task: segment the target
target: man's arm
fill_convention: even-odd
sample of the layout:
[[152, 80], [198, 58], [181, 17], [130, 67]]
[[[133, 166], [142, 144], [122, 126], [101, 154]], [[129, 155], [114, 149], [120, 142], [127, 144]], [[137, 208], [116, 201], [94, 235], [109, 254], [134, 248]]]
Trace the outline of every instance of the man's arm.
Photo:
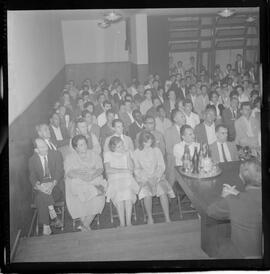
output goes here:
[[208, 206], [207, 210], [207, 214], [211, 217], [215, 218], [216, 219], [229, 219], [230, 215], [229, 214], [229, 206], [227, 200], [224, 198], [220, 198], [219, 200], [213, 203], [209, 206]]

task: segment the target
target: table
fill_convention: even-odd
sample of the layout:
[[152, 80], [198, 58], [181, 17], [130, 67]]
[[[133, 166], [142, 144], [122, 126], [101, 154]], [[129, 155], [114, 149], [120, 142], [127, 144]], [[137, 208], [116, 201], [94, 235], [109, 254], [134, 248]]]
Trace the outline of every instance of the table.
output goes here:
[[176, 171], [176, 180], [190, 200], [198, 212], [201, 218], [201, 248], [209, 257], [215, 257], [219, 246], [222, 242], [230, 239], [230, 220], [217, 220], [207, 215], [207, 210], [208, 206], [220, 198], [223, 188], [223, 184], [236, 185], [236, 189], [240, 191], [244, 191], [244, 185], [239, 176], [240, 161], [232, 161], [234, 162], [220, 163], [219, 166], [222, 170], [221, 175], [211, 179], [197, 179], [189, 178], [181, 174], [179, 170], [180, 167], [175, 167]]

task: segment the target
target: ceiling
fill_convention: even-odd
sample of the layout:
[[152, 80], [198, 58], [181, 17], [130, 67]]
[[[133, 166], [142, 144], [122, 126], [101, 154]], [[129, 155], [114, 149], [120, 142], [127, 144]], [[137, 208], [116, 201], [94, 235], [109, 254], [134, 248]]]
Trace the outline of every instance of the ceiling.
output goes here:
[[[121, 13], [123, 16], [128, 17], [136, 14], [159, 15], [184, 15], [191, 16], [189, 15], [208, 14], [216, 14], [223, 9], [221, 8], [171, 8], [167, 9], [115, 9], [115, 11]], [[37, 11], [40, 12], [49, 12], [57, 16], [62, 20], [96, 20], [101, 19], [104, 14], [105, 13], [113, 9], [104, 10], [100, 9], [99, 10], [95, 9], [86, 9], [84, 10], [64, 10], [42, 11]], [[255, 7], [248, 8], [233, 8], [239, 13], [251, 13], [258, 12], [260, 8], [253, 8]], [[32, 12], [38, 12], [34, 11]]]

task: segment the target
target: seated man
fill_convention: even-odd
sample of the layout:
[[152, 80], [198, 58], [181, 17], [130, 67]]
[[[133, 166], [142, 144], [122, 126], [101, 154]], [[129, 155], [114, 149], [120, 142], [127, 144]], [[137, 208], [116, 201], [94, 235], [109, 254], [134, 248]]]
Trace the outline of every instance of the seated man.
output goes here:
[[112, 109], [112, 105], [111, 102], [107, 101], [104, 101], [103, 104], [104, 111], [97, 117], [97, 123], [99, 127], [101, 127], [106, 124], [106, 111], [110, 109]]
[[228, 128], [223, 124], [219, 124], [218, 126], [217, 124], [215, 131], [216, 131], [217, 141], [212, 144], [209, 146], [211, 153], [212, 159], [215, 163], [224, 162], [235, 161], [239, 160], [239, 158], [236, 146], [234, 142], [229, 142], [227, 141], [228, 133]]
[[114, 119], [112, 122], [112, 128], [114, 132], [114, 134], [106, 139], [104, 145], [104, 152], [110, 151], [109, 150], [109, 143], [112, 136], [117, 136], [121, 138], [123, 142], [124, 147], [126, 151], [134, 151], [134, 147], [132, 139], [129, 136], [125, 135], [124, 134], [124, 128], [122, 120], [118, 119]]
[[93, 116], [88, 110], [84, 110], [82, 113], [82, 117], [85, 121], [87, 125], [88, 132], [94, 134], [97, 138], [99, 141], [100, 135], [100, 127], [96, 124], [94, 122]]
[[137, 134], [143, 130], [144, 128], [141, 111], [136, 109], [132, 112], [132, 114], [134, 121], [129, 127], [128, 134], [130, 136], [134, 143], [135, 143], [136, 138]]
[[83, 118], [78, 119], [76, 125], [75, 135], [80, 134], [86, 137], [87, 141], [87, 145], [89, 150], [92, 150], [98, 154], [102, 153], [101, 152], [101, 147], [98, 140], [96, 136], [88, 131], [86, 122], [85, 121]]
[[181, 127], [180, 132], [183, 141], [180, 142], [174, 145], [173, 150], [173, 154], [175, 158], [175, 165], [178, 166], [183, 164], [182, 162], [182, 158], [184, 154], [186, 146], [187, 148], [188, 146], [190, 153], [191, 157], [193, 157], [194, 152], [196, 146], [199, 153], [200, 144], [195, 142], [195, 137], [194, 132], [191, 126], [186, 124]]
[[185, 99], [183, 103], [184, 109], [184, 114], [186, 118], [186, 124], [191, 126], [193, 129], [200, 123], [200, 119], [197, 113], [192, 112], [193, 105], [191, 100], [189, 99]]
[[236, 133], [235, 132], [235, 120], [239, 118], [240, 117], [240, 113], [238, 108], [239, 102], [238, 97], [233, 95], [231, 96], [230, 97], [230, 107], [223, 110], [222, 117], [222, 121], [226, 126], [228, 129], [228, 140], [230, 141], [234, 141]]
[[251, 159], [241, 164], [240, 169], [240, 176], [245, 183], [245, 191], [241, 192], [236, 191], [225, 185], [222, 194], [222, 198], [210, 205], [207, 210], [208, 215], [217, 219], [230, 219], [231, 223], [231, 237], [230, 242], [226, 242], [221, 245], [216, 257], [225, 259], [230, 258], [260, 258], [262, 255], [262, 203], [261, 180], [261, 164], [256, 160]]
[[56, 151], [49, 150], [47, 144], [44, 140], [40, 138], [36, 138], [34, 142], [35, 148], [33, 156], [29, 159], [29, 165], [30, 181], [32, 185], [35, 192], [35, 203], [37, 207], [38, 213], [39, 223], [43, 225], [43, 235], [50, 235], [52, 232], [50, 226], [50, 218], [55, 221], [53, 224], [57, 227], [62, 227], [63, 225], [58, 218], [54, 209], [54, 202], [59, 200], [63, 197], [64, 189], [63, 179], [64, 177], [63, 161], [60, 153]]
[[205, 111], [205, 118], [204, 122], [201, 123], [195, 127], [194, 132], [198, 143], [206, 143], [210, 145], [216, 141], [215, 126], [216, 113], [216, 109], [215, 106], [208, 104]]
[[112, 125], [112, 121], [116, 118], [114, 118], [115, 116], [114, 111], [110, 109], [106, 113], [106, 117], [107, 121], [105, 125], [101, 127], [100, 134], [100, 142], [102, 149], [104, 146], [105, 140], [110, 136], [114, 134], [114, 131]]
[[57, 144], [52, 141], [54, 140], [51, 140], [51, 134], [49, 128], [50, 127], [46, 124], [40, 124], [36, 126], [36, 130], [39, 137], [45, 141], [47, 145], [49, 150], [57, 151]]
[[119, 112], [119, 118], [123, 121], [124, 125], [124, 129], [126, 133], [127, 132], [129, 127], [134, 121], [134, 119], [132, 115], [132, 102], [127, 100], [124, 101], [124, 106], [123, 111]]
[[[155, 125], [155, 121], [154, 117], [150, 116], [151, 115], [146, 115], [146, 117], [144, 119], [145, 130], [143, 131], [147, 131], [151, 133], [152, 133], [155, 138], [155, 147], [158, 147], [162, 153], [163, 157], [165, 156], [165, 143], [164, 136], [160, 132], [156, 130]], [[135, 145], [137, 149], [139, 143], [138, 143], [141, 132], [139, 132], [136, 137], [136, 143]]]
[[244, 146], [249, 146], [250, 148], [254, 148], [258, 147], [258, 135], [261, 130], [260, 127], [259, 120], [251, 116], [251, 104], [248, 102], [243, 102], [240, 107], [241, 117], [235, 121], [236, 139], [235, 141], [237, 145]]
[[53, 113], [50, 119], [50, 123], [49, 128], [51, 136], [52, 141], [57, 144], [57, 147], [67, 146], [65, 145], [69, 144], [70, 140], [69, 134], [66, 128], [62, 126], [60, 126], [60, 119], [58, 114], [57, 113]]

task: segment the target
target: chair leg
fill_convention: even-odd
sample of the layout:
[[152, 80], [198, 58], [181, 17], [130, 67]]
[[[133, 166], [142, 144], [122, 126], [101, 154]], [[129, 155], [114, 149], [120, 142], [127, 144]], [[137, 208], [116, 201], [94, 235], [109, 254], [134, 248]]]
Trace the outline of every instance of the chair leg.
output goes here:
[[61, 229], [62, 232], [64, 229], [64, 217], [65, 211], [65, 207], [64, 205], [61, 209], [62, 212], [61, 219], [63, 225]]
[[113, 215], [112, 202], [110, 201], [109, 205], [110, 203], [110, 215], [111, 223], [113, 223]]
[[134, 216], [135, 223], [137, 220], [137, 215], [136, 208], [135, 204], [133, 204]]
[[177, 194], [177, 198], [178, 206], [179, 210], [180, 220], [183, 219], [182, 208], [181, 204], [181, 200], [179, 194]]
[[97, 226], [100, 226], [100, 214], [97, 214]]
[[143, 200], [140, 200], [142, 208], [143, 214], [144, 222], [146, 222], [146, 216], [144, 206]]
[[37, 212], [36, 221], [36, 229], [35, 233], [36, 231], [36, 236], [40, 235], [39, 234], [39, 217]]

